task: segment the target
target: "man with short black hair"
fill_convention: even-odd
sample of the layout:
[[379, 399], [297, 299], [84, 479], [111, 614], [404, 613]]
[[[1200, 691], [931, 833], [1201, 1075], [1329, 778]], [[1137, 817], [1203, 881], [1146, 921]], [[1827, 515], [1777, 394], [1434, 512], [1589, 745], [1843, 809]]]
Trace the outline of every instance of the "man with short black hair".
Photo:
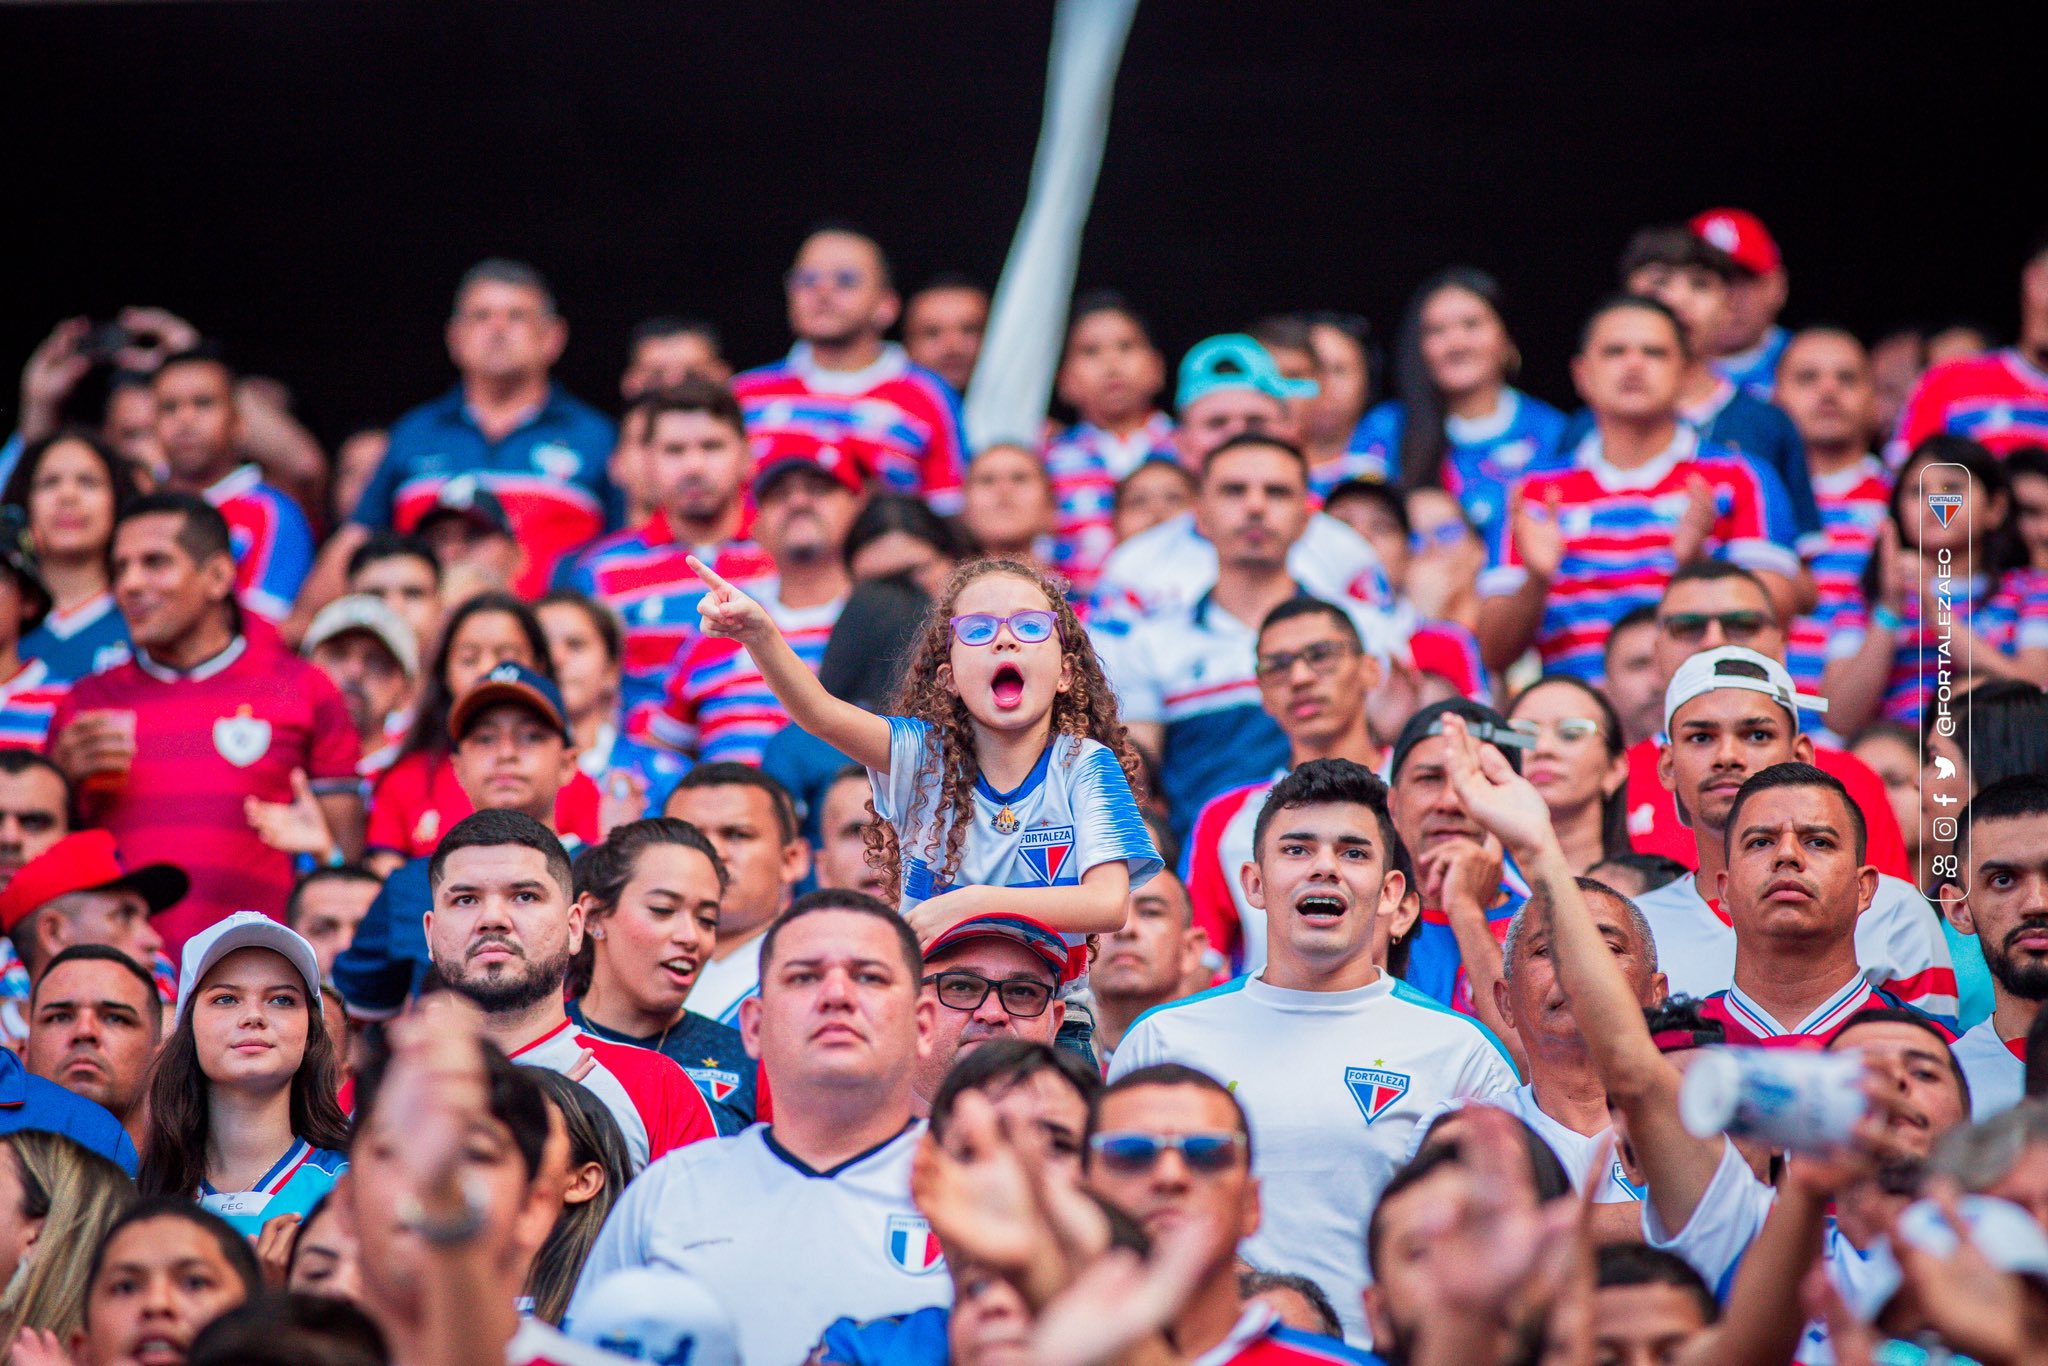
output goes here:
[[[1837, 779], [1812, 766], [1813, 742], [1798, 731], [1798, 712], [1826, 705], [1796, 692], [1782, 664], [1756, 651], [1726, 645], [1694, 655], [1679, 667], [1665, 696], [1667, 739], [1660, 752], [1660, 776], [1692, 829], [1699, 872], [1646, 894], [1641, 902], [1675, 993], [1726, 1000], [1736, 1038], [1816, 1035], [1839, 1008], [1845, 1013], [1874, 988], [1954, 1025], [1957, 1009], [1954, 966], [1933, 909], [1913, 886], [1869, 866], [1866, 816]], [[1752, 831], [1738, 828], [1734, 815], [1752, 786], [1786, 783], [1790, 770], [1814, 777], [1790, 784], [1798, 799], [1773, 799], [1772, 819], [1781, 823], [1797, 810], [1819, 823], [1806, 839], [1784, 843], [1769, 821]], [[1827, 793], [1841, 794], [1840, 810], [1833, 809]], [[1822, 1011], [1839, 988], [1843, 999]], [[1765, 991], [1767, 1005], [1748, 993]]]
[[156, 434], [168, 467], [167, 488], [203, 496], [227, 518], [234, 541], [237, 595], [244, 606], [273, 622], [285, 618], [314, 560], [315, 540], [309, 521], [290, 495], [266, 481], [258, 464], [241, 462], [241, 427], [236, 401], [237, 375], [215, 350], [201, 347], [170, 356], [150, 380], [157, 407]]
[[1977, 936], [1991, 974], [1995, 1007], [1992, 1015], [1963, 1034], [1954, 1044], [1954, 1054], [1969, 1080], [1973, 1117], [1980, 1121], [2018, 1104], [2023, 1094], [2026, 1042], [2048, 994], [2048, 776], [2024, 775], [2001, 779], [1978, 792], [1956, 817], [1955, 875], [1935, 890], [1944, 911], [1958, 933]]
[[784, 360], [739, 374], [731, 384], [745, 412], [748, 432], [764, 459], [779, 453], [816, 455], [824, 446], [838, 450], [861, 477], [891, 491], [921, 495], [941, 515], [961, 511], [965, 460], [958, 401], [944, 379], [914, 362], [902, 347], [882, 339], [901, 311], [888, 262], [876, 240], [852, 228], [830, 225], [807, 236], [786, 279], [789, 324], [798, 341]]
[[915, 938], [893, 908], [861, 893], [831, 889], [804, 897], [763, 936], [760, 994], [745, 1001], [740, 1018], [748, 1050], [761, 1060], [774, 1102], [774, 1119], [730, 1139], [698, 1146], [657, 1164], [626, 1188], [592, 1248], [568, 1316], [573, 1322], [603, 1279], [621, 1268], [653, 1266], [695, 1275], [735, 1317], [743, 1361], [800, 1362], [828, 1326], [845, 1317], [863, 1321], [947, 1303], [951, 1294], [937, 1240], [909, 1196], [910, 1164], [924, 1127], [913, 1119], [913, 1079], [938, 1007], [918, 995], [922, 963]]
[[793, 801], [781, 785], [759, 770], [740, 763], [717, 762], [695, 766], [681, 778], [661, 812], [699, 828], [713, 844], [729, 877], [721, 907], [718, 937], [712, 957], [701, 966], [692, 994], [692, 1007], [722, 1024], [737, 1025], [742, 1003], [758, 991], [765, 934], [791, 902], [796, 888], [810, 874], [810, 848], [802, 837]]
[[[1189, 983], [1202, 977], [1211, 939], [1193, 921], [1188, 891], [1172, 871], [1165, 869], [1130, 893], [1123, 928], [1101, 937], [1087, 979], [1095, 1030], [1091, 1041], [1105, 1068], [1132, 1025], [1148, 1011], [1190, 994]], [[1263, 963], [1263, 934], [1259, 953]]]
[[1597, 1360], [1621, 1366], [1674, 1360], [1720, 1317], [1720, 1307], [1711, 1289], [1693, 1267], [1675, 1254], [1635, 1242], [1616, 1242], [1595, 1248], [1595, 1289], [1592, 1297], [1590, 1330]]
[[513, 1061], [569, 1074], [598, 1097], [618, 1122], [634, 1171], [677, 1148], [717, 1135], [715, 1121], [695, 1086], [676, 1063], [652, 1050], [609, 1042], [578, 1028], [565, 1012], [564, 992], [571, 960], [582, 944], [583, 912], [575, 899], [569, 856], [553, 833], [529, 815], [515, 810], [480, 810], [460, 822], [442, 839], [428, 865], [433, 904], [424, 922], [436, 983], [466, 997], [484, 1011], [483, 1034]]
[[466, 474], [501, 498], [527, 556], [516, 590], [528, 598], [543, 592], [559, 559], [603, 533], [613, 513], [614, 494], [604, 472], [616, 438], [611, 420], [563, 390], [550, 376], [567, 342], [568, 330], [545, 279], [531, 265], [493, 257], [472, 267], [459, 281], [444, 340], [460, 379], [455, 389], [402, 415], [391, 427], [388, 449], [351, 516], [328, 540], [295, 612], [295, 620], [306, 620], [340, 590], [341, 568], [372, 532], [383, 529], [412, 530], [446, 481]]
[[1215, 991], [1167, 1004], [1137, 1022], [1123, 1040], [1110, 1069], [1112, 1081], [1158, 1061], [1183, 1062], [1228, 1083], [1250, 1117], [1259, 1152], [1252, 1167], [1268, 1191], [1264, 1222], [1245, 1254], [1261, 1267], [1309, 1275], [1330, 1292], [1352, 1336], [1363, 1333], [1359, 1296], [1366, 1279], [1362, 1253], [1365, 1218], [1388, 1174], [1404, 1159], [1417, 1119], [1451, 1099], [1508, 1093], [1519, 1081], [1500, 1043], [1472, 1019], [1447, 1011], [1377, 967], [1372, 956], [1375, 926], [1398, 909], [1407, 883], [1392, 866], [1397, 840], [1384, 784], [1365, 767], [1344, 759], [1319, 759], [1296, 768], [1271, 789], [1254, 831], [1255, 861], [1241, 870], [1249, 901], [1266, 912], [1268, 946], [1265, 968]]
[[643, 736], [661, 701], [663, 686], [681, 651], [697, 636], [698, 602], [708, 587], [686, 563], [692, 555], [728, 580], [751, 590], [776, 572], [766, 552], [742, 531], [753, 458], [740, 405], [725, 383], [692, 374], [673, 387], [652, 391], [636, 400], [624, 424], [635, 435], [645, 497], [652, 510], [643, 522], [601, 539], [570, 562], [559, 577], [562, 584], [614, 607], [623, 625], [621, 709], [628, 736]]
[[105, 944], [78, 943], [64, 949], [46, 964], [29, 1001], [29, 1030], [22, 1051], [28, 1070], [108, 1109], [139, 1145], [146, 1130], [146, 1095], [149, 1076], [163, 1028], [164, 1002], [148, 969], [121, 950]]
[[[1367, 724], [1367, 697], [1384, 678], [1380, 660], [1367, 649], [1352, 614], [1335, 604], [1301, 594], [1284, 600], [1265, 615], [1258, 628], [1253, 668], [1261, 708], [1288, 740], [1288, 769], [1317, 758], [1345, 758], [1375, 770], [1386, 758]], [[1261, 780], [1223, 792], [1202, 806], [1188, 838], [1186, 893], [1197, 925], [1212, 945], [1246, 973], [1264, 965], [1264, 917], [1246, 900], [1239, 871], [1252, 857], [1251, 829], [1280, 771]]]
[[1533, 643], [1547, 668], [1597, 680], [1606, 628], [1621, 613], [1653, 599], [1676, 569], [1713, 554], [1755, 570], [1789, 609], [1800, 570], [1787, 495], [1774, 476], [1732, 451], [1706, 443], [1680, 413], [1680, 386], [1693, 352], [1685, 327], [1667, 306], [1652, 299], [1624, 294], [1598, 305], [1586, 322], [1572, 372], [1592, 424], [1565, 467], [1528, 476], [1516, 484], [1489, 568], [1480, 576], [1481, 612], [1478, 633], [1487, 667], [1505, 668]]
[[1622, 723], [1624, 739], [1629, 746], [1654, 739], [1660, 727], [1662, 695], [1666, 680], [1659, 676], [1655, 663], [1656, 604], [1639, 604], [1626, 612], [1612, 625], [1603, 648], [1603, 689]]
[[387, 531], [372, 533], [349, 557], [346, 568], [346, 593], [376, 598], [408, 624], [420, 658], [426, 658], [438, 638], [443, 610], [441, 568], [431, 547], [416, 537]]
[[865, 768], [857, 764], [844, 768], [832, 778], [817, 806], [818, 834], [813, 862], [819, 887], [846, 887], [885, 898], [891, 894], [880, 872], [866, 860], [867, 831], [877, 818], [871, 813], [872, 785]]
[[0, 893], [22, 867], [68, 833], [72, 796], [69, 779], [51, 760], [31, 750], [0, 750]]
[[[1242, 434], [1207, 453], [1195, 522], [1217, 565], [1213, 586], [1185, 608], [1162, 610], [1127, 627], [1111, 620], [1091, 627], [1108, 679], [1116, 689], [1131, 739], [1154, 760], [1175, 835], [1185, 838], [1203, 804], [1225, 791], [1268, 778], [1288, 761], [1289, 739], [1259, 703], [1256, 679], [1259, 626], [1279, 605], [1316, 587], [1299, 579], [1293, 554], [1311, 521], [1305, 462], [1299, 449], [1273, 437]], [[1365, 652], [1382, 653], [1389, 633], [1378, 613], [1348, 607]], [[1344, 600], [1342, 585], [1327, 600]], [[1357, 534], [1333, 522], [1346, 537]]]
[[356, 770], [360, 744], [344, 700], [321, 672], [262, 637], [246, 636], [233, 594], [235, 573], [229, 529], [220, 512], [196, 495], [165, 492], [140, 499], [119, 515], [112, 545], [113, 591], [136, 648], [128, 664], [79, 680], [55, 714], [47, 752], [79, 787], [84, 815], [111, 832], [131, 859], [174, 862], [192, 877], [192, 893], [156, 925], [174, 958], [188, 938], [234, 910], [253, 909], [280, 916], [292, 882], [291, 859], [256, 837], [245, 810], [248, 799], [281, 804], [294, 799], [293, 772], [303, 773], [334, 841], [350, 857], [361, 851], [364, 806]]
[[948, 272], [934, 277], [910, 296], [904, 308], [902, 328], [904, 348], [911, 362], [941, 376], [957, 395], [965, 395], [980, 351], [989, 315], [990, 300], [986, 291], [963, 274]]

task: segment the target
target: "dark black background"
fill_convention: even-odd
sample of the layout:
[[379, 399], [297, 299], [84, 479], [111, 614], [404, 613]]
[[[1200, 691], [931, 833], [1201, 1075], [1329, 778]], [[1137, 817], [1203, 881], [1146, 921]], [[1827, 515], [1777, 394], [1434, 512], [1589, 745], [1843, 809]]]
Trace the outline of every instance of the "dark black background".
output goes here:
[[[287, 379], [322, 436], [390, 416], [449, 382], [438, 333], [459, 271], [487, 253], [526, 256], [552, 276], [573, 332], [562, 374], [585, 397], [611, 403], [627, 327], [648, 312], [703, 312], [726, 328], [735, 360], [755, 364], [786, 346], [778, 280], [806, 224], [829, 215], [871, 224], [909, 282], [942, 268], [995, 278], [1021, 206], [1040, 113], [1050, 0], [919, 0], [885, 4], [322, 3], [75, 4], [0, 8], [7, 287], [0, 323], [7, 407], [18, 363], [58, 316], [144, 301], [171, 307], [227, 341], [246, 366]], [[2042, 32], [1932, 4], [1894, 18], [1871, 4], [1759, 0], [1627, 5], [1580, 0], [1312, 4], [1296, 0], [1143, 0], [1127, 53], [1079, 283], [1120, 287], [1149, 311], [1170, 351], [1275, 307], [1358, 307], [1387, 334], [1414, 280], [1448, 260], [1472, 260], [1503, 277], [1533, 389], [1562, 399], [1571, 334], [1632, 227], [1724, 202], [1756, 209], [1778, 232], [1793, 271], [1792, 320], [1837, 319], [1864, 330], [1965, 316], [2010, 333], [2018, 257], [2048, 221], [2040, 109]]]

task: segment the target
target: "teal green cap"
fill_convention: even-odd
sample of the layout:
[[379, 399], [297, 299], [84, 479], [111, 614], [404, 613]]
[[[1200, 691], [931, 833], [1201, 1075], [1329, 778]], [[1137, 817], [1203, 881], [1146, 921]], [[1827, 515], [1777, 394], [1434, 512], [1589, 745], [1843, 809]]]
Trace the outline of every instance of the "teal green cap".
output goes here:
[[1243, 334], [1225, 334], [1207, 338], [1189, 351], [1180, 365], [1176, 406], [1181, 409], [1212, 392], [1246, 387], [1281, 400], [1316, 396], [1320, 388], [1315, 381], [1284, 378], [1269, 352], [1253, 337]]

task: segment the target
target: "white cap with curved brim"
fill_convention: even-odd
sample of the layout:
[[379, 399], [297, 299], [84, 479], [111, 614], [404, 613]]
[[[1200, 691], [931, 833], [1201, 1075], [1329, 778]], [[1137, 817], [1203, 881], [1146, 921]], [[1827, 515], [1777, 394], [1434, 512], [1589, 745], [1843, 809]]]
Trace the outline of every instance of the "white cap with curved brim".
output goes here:
[[236, 911], [193, 937], [184, 947], [178, 990], [176, 1017], [181, 1020], [189, 1002], [208, 971], [223, 958], [240, 949], [254, 947], [268, 949], [284, 957], [302, 977], [308, 990], [312, 1012], [321, 1010], [321, 976], [317, 955], [311, 944], [290, 928], [257, 911]]
[[1767, 696], [1784, 708], [1797, 727], [1799, 711], [1825, 712], [1829, 705], [1825, 699], [1799, 693], [1786, 667], [1778, 661], [1744, 646], [1721, 646], [1692, 655], [1680, 665], [1666, 691], [1664, 703], [1664, 727], [1668, 736], [1676, 712], [1686, 703], [1705, 694], [1726, 689], [1748, 690]]

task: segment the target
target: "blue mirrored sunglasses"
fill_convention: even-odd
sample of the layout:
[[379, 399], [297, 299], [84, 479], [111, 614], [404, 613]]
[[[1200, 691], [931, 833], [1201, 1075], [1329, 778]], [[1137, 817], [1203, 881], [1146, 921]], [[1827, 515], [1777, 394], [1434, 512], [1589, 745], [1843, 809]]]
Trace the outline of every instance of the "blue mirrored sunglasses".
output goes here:
[[1052, 639], [1058, 628], [1057, 618], [1052, 612], [1041, 609], [1026, 609], [1005, 617], [982, 613], [953, 616], [950, 622], [955, 637], [961, 644], [972, 647], [989, 646], [996, 640], [1003, 626], [1008, 625], [1014, 638], [1021, 644], [1036, 644]]
[[1178, 1151], [1190, 1170], [1206, 1173], [1222, 1172], [1233, 1166], [1245, 1137], [1240, 1133], [1220, 1132], [1179, 1135], [1127, 1131], [1095, 1134], [1090, 1140], [1090, 1148], [1106, 1166], [1128, 1173], [1150, 1171], [1166, 1151]]

